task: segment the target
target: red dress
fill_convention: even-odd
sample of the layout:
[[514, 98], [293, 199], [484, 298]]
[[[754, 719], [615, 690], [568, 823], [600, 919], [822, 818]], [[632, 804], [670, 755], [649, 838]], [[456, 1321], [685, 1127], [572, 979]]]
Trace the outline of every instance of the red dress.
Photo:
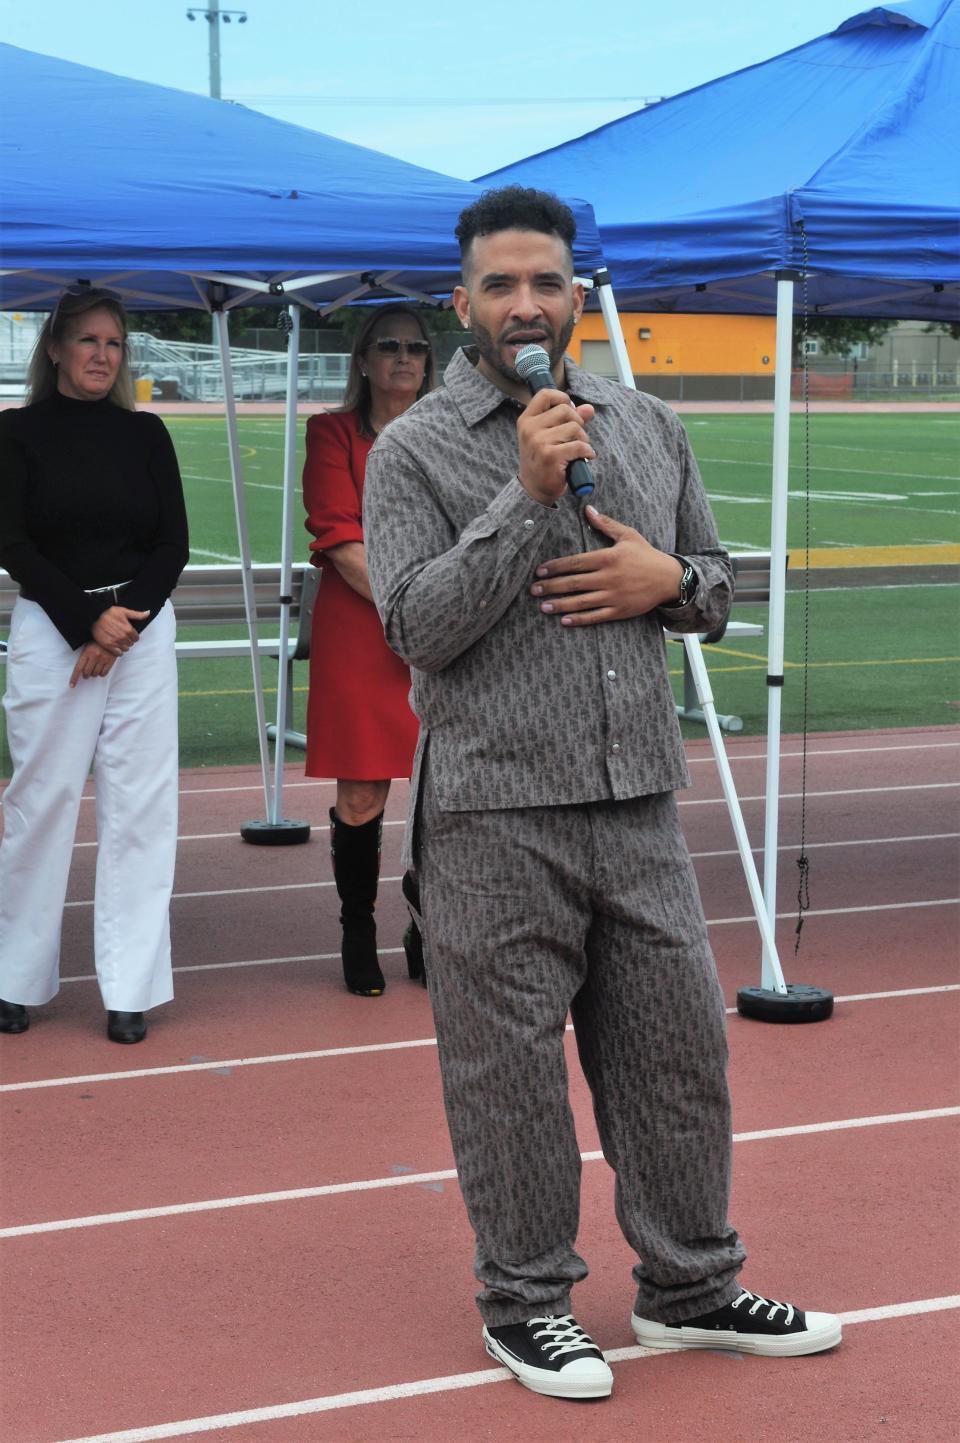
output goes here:
[[307, 420], [303, 489], [313, 562], [323, 566], [323, 577], [316, 599], [312, 621], [307, 718], [306, 775], [327, 778], [376, 780], [410, 776], [419, 723], [409, 707], [410, 675], [408, 667], [387, 645], [376, 606], [351, 588], [322, 553], [344, 542], [362, 542], [362, 500], [366, 461], [373, 442], [360, 434], [355, 412], [314, 415]]

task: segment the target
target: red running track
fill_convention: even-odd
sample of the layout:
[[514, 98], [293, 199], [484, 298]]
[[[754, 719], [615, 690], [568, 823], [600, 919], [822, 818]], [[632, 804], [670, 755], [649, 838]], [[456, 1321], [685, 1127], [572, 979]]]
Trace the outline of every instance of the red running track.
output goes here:
[[[349, 997], [339, 979], [336, 912], [323, 824], [332, 789], [290, 770], [286, 812], [318, 827], [310, 846], [272, 851], [242, 845], [236, 829], [259, 810], [256, 769], [184, 773], [174, 924], [178, 1000], [153, 1014], [148, 1040], [133, 1049], [108, 1044], [90, 964], [93, 806], [84, 807], [64, 931], [64, 989], [24, 1036], [1, 1038], [3, 1356], [0, 1443], [207, 1437], [242, 1443], [361, 1443], [365, 1439], [650, 1441], [657, 1443], [941, 1442], [958, 1435], [958, 1395], [947, 1361], [960, 1316], [956, 1205], [958, 816], [958, 729], [816, 736], [807, 767], [812, 909], [794, 962], [795, 849], [782, 855], [778, 942], [787, 978], [829, 986], [840, 1000], [830, 1023], [785, 1029], [729, 1018], [736, 1141], [732, 1217], [748, 1244], [747, 1285], [846, 1316], [843, 1347], [818, 1358], [770, 1361], [711, 1353], [651, 1357], [632, 1345], [630, 1255], [613, 1219], [611, 1174], [601, 1159], [585, 1086], [570, 1048], [572, 1095], [584, 1162], [580, 1246], [592, 1267], [575, 1307], [614, 1362], [614, 1396], [599, 1405], [540, 1399], [508, 1380], [483, 1352], [472, 1297], [471, 1244], [446, 1137], [427, 994], [403, 976], [399, 853], [407, 787], [394, 786], [385, 834], [380, 930], [389, 989], [381, 1000]], [[689, 744], [695, 784], [681, 805], [727, 1000], [759, 976], [759, 941], [708, 745]], [[752, 841], [762, 844], [763, 742], [737, 738], [727, 744]], [[799, 814], [799, 743], [784, 739], [781, 843], [794, 848]]]

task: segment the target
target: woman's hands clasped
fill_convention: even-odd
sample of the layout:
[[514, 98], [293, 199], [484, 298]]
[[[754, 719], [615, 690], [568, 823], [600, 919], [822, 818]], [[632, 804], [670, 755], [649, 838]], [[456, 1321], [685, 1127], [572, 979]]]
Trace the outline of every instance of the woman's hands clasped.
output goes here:
[[124, 654], [139, 638], [139, 634], [130, 620], [145, 620], [150, 616], [149, 611], [136, 611], [116, 604], [106, 609], [97, 619], [91, 629], [92, 638], [103, 650], [109, 652], [115, 657]]
[[91, 629], [93, 640], [85, 645], [80, 651], [69, 681], [70, 688], [75, 687], [80, 679], [106, 676], [117, 660], [139, 640], [139, 634], [132, 624], [132, 620], [145, 620], [150, 616], [150, 611], [139, 611], [115, 605], [108, 608], [97, 618]]

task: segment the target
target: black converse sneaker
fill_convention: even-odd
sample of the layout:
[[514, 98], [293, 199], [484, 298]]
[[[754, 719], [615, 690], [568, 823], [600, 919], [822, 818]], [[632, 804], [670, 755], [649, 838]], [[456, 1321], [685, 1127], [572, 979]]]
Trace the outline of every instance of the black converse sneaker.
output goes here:
[[830, 1349], [841, 1342], [841, 1320], [836, 1315], [820, 1312], [805, 1312], [791, 1305], [763, 1298], [743, 1289], [731, 1303], [674, 1327], [631, 1315], [633, 1334], [642, 1346], [658, 1350], [705, 1349], [717, 1348], [768, 1356], [798, 1356]]
[[562, 1316], [541, 1316], [521, 1323], [483, 1329], [483, 1340], [488, 1353], [507, 1367], [524, 1386], [539, 1394], [566, 1398], [583, 1399], [609, 1396], [614, 1379], [601, 1351], [570, 1314]]

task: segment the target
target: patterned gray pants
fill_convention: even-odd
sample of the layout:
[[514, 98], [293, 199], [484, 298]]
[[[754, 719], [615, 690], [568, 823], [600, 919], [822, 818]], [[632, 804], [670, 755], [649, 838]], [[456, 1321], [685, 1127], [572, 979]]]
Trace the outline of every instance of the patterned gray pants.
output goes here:
[[617, 1220], [638, 1259], [636, 1312], [669, 1325], [721, 1305], [733, 1297], [745, 1253], [727, 1219], [731, 1145], [724, 1010], [694, 875], [672, 792], [626, 801], [486, 812], [440, 812], [426, 765], [422, 782], [414, 841], [446, 1111], [463, 1196], [476, 1239], [477, 1301], [486, 1324], [494, 1326], [570, 1310], [570, 1289], [588, 1270], [574, 1248], [579, 1222], [580, 1160], [569, 1103], [563, 1037], [569, 1010], [605, 1157], [615, 1172]]

